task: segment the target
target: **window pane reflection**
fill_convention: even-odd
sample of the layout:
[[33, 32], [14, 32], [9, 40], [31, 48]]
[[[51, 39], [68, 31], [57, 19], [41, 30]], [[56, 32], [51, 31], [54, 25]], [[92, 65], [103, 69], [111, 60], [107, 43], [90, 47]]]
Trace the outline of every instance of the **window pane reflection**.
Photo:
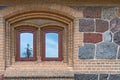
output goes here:
[[33, 33], [21, 33], [20, 36], [20, 58], [28, 58], [33, 57]]
[[48, 58], [58, 58], [58, 33], [46, 33], [45, 36], [45, 57]]

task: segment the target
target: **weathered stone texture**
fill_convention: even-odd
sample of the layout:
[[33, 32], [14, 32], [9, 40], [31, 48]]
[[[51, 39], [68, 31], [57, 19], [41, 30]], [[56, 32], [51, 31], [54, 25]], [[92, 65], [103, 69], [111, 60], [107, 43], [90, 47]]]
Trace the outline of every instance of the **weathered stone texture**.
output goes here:
[[117, 51], [117, 47], [118, 47], [115, 43], [109, 42], [104, 42], [97, 44], [96, 51], [96, 58], [99, 59], [115, 59], [116, 57]]
[[103, 36], [104, 42], [112, 42], [112, 32], [111, 31], [107, 31], [103, 33]]
[[0, 80], [4, 80], [4, 75], [0, 75]]
[[118, 15], [120, 18], [120, 8], [118, 11]]
[[75, 74], [75, 80], [120, 80], [120, 74], [109, 74], [111, 75], [107, 74], [100, 74], [98, 77], [98, 74]]
[[120, 80], [120, 74], [111, 74], [109, 78], [109, 80]]
[[108, 21], [100, 20], [96, 20], [96, 31], [99, 32], [103, 32], [107, 31], [109, 26], [108, 25]]
[[84, 41], [83, 39], [84, 43], [97, 43], [102, 41], [102, 34], [94, 33], [84, 33]]
[[87, 18], [101, 18], [101, 8], [99, 7], [86, 7], [83, 12], [84, 17]]
[[118, 55], [118, 59], [120, 59], [120, 49], [119, 47]]
[[100, 74], [99, 79], [100, 80], [108, 80], [108, 74]]
[[110, 28], [112, 32], [115, 32], [120, 30], [120, 19], [119, 18], [115, 18], [111, 20], [110, 24]]
[[75, 80], [98, 80], [98, 75], [96, 74], [75, 74]]
[[94, 20], [92, 20], [80, 19], [79, 22], [79, 31], [82, 32], [93, 32], [94, 30]]
[[95, 45], [93, 44], [85, 44], [84, 46], [79, 48], [79, 58], [82, 59], [93, 59], [94, 58], [95, 50]]
[[120, 31], [119, 31], [115, 33], [114, 36], [114, 42], [119, 45], [120, 45]]
[[103, 8], [102, 11], [102, 19], [108, 19], [109, 20], [114, 18], [117, 17], [117, 8], [115, 7], [105, 7], [107, 8]]

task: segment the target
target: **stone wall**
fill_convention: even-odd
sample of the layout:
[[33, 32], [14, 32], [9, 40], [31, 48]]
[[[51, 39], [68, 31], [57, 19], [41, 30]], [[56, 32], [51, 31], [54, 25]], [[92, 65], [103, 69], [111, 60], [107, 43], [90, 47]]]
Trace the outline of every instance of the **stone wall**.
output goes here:
[[120, 79], [120, 75], [118, 74], [75, 74], [75, 80], [119, 80]]
[[84, 45], [79, 47], [79, 58], [82, 59], [119, 59], [120, 53], [119, 49], [120, 41], [119, 43], [120, 39], [120, 36], [119, 38], [120, 34], [120, 26], [119, 28], [120, 21], [118, 13], [118, 7], [111, 8], [97, 7], [87, 7], [83, 9], [83, 13], [84, 17], [83, 19], [79, 19], [79, 31], [82, 32], [83, 32], [83, 38], [84, 36], [83, 41]]

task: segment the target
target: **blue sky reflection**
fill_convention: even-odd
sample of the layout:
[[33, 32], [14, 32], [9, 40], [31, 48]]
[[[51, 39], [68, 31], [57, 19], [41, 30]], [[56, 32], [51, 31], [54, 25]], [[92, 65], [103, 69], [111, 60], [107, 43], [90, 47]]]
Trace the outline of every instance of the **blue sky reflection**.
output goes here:
[[58, 58], [58, 33], [46, 33], [45, 38], [46, 47], [45, 50], [46, 54], [45, 52], [46, 55], [44, 56], [47, 58]]
[[[20, 58], [26, 58], [27, 56], [27, 49], [28, 47], [31, 53], [30, 57], [33, 57], [33, 33], [21, 33], [20, 36]], [[29, 47], [28, 45], [29, 43]]]

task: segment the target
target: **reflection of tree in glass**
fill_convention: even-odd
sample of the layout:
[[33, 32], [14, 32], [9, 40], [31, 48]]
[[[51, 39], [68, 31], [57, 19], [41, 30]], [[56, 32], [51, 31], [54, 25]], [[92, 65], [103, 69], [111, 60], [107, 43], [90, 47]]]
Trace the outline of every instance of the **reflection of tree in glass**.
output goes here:
[[26, 57], [29, 58], [30, 58], [30, 57], [32, 54], [32, 48], [30, 48], [30, 44], [27, 44], [26, 52], [24, 53], [26, 53]]

